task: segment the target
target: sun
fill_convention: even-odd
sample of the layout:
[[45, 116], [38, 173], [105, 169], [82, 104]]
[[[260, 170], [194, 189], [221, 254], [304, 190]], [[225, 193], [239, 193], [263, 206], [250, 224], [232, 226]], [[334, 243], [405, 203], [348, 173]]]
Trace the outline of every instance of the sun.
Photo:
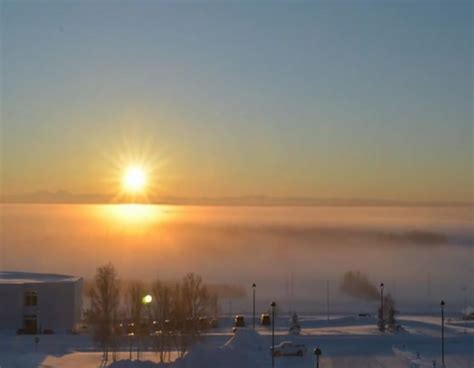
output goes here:
[[108, 184], [115, 194], [111, 199], [111, 203], [118, 203], [149, 204], [154, 202], [159, 194], [164, 190], [163, 181], [162, 183], [165, 161], [162, 154], [158, 151], [157, 145], [151, 141], [139, 142], [131, 142], [125, 139], [123, 143], [114, 150], [106, 153], [110, 168], [110, 175], [104, 179], [104, 186]]
[[125, 171], [123, 175], [122, 182], [123, 188], [125, 192], [132, 194], [136, 194], [144, 191], [147, 183], [147, 178], [146, 173], [144, 169], [138, 166], [129, 166]]

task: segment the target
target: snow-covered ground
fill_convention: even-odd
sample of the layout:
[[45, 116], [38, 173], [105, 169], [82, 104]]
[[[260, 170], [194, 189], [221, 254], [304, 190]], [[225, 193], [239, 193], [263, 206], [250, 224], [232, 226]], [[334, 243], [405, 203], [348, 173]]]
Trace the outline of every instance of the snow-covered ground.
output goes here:
[[[441, 367], [441, 357], [440, 322], [438, 317], [426, 316], [400, 316], [399, 320], [405, 331], [395, 334], [382, 334], [377, 331], [374, 319], [342, 316], [328, 320], [313, 316], [300, 316], [300, 322], [302, 327], [301, 336], [288, 336], [287, 331], [289, 323], [288, 317], [280, 317], [277, 322], [275, 343], [287, 340], [305, 344], [308, 348], [308, 354], [303, 357], [289, 357], [275, 358], [275, 366], [292, 368], [315, 367], [315, 356], [311, 353], [317, 345], [322, 351], [320, 363], [321, 368], [389, 367], [393, 368], [422, 367], [431, 367], [433, 359], [437, 361], [437, 367]], [[142, 353], [140, 362], [128, 360], [129, 355], [125, 348], [119, 355], [119, 361], [103, 363], [99, 352], [95, 351], [89, 336], [56, 335], [50, 336], [42, 336], [36, 352], [33, 336], [14, 336], [0, 335], [0, 368], [55, 367], [71, 368], [82, 367], [86, 368], [105, 367], [117, 368], [138, 367], [148, 368], [157, 366], [158, 356], [152, 352]], [[271, 360], [269, 349], [271, 342], [271, 328], [258, 326], [255, 332], [249, 328], [238, 330], [235, 334], [231, 332], [231, 318], [225, 318], [220, 321], [220, 327], [206, 335], [205, 342], [196, 346], [182, 359], [166, 364], [170, 368], [250, 368], [271, 367]], [[474, 368], [474, 323], [465, 324], [460, 321], [446, 319], [446, 368]]]

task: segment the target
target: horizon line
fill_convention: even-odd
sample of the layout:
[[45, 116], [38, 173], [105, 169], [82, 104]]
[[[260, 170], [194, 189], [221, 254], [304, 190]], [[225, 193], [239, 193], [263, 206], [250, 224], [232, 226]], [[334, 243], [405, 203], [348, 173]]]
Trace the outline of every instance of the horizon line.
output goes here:
[[76, 194], [65, 190], [51, 191], [42, 190], [34, 192], [17, 194], [0, 194], [0, 204], [139, 204], [172, 205], [197, 205], [220, 206], [342, 206], [427, 206], [440, 207], [444, 206], [469, 207], [474, 206], [474, 202], [450, 200], [404, 200], [380, 198], [366, 198], [354, 197], [350, 198], [338, 197], [322, 198], [307, 196], [278, 196], [258, 195], [224, 196], [211, 197], [207, 196], [186, 196], [166, 195], [147, 198], [132, 198], [132, 200], [113, 200], [116, 196], [109, 194], [88, 193]]

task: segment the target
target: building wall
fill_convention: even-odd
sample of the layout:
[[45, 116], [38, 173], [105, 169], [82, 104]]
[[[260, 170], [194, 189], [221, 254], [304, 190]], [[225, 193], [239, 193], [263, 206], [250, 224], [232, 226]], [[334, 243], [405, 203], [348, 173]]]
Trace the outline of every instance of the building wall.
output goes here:
[[11, 284], [2, 284], [0, 287], [0, 329], [16, 331], [23, 322], [22, 316], [23, 298], [23, 285]]
[[77, 283], [76, 281], [75, 286], [74, 290], [75, 292], [74, 299], [75, 297], [74, 308], [74, 318], [75, 324], [79, 323], [82, 319], [83, 315], [82, 310], [83, 312], [83, 280], [82, 277]]
[[[38, 315], [39, 326], [43, 329], [51, 329], [57, 332], [63, 332], [73, 329], [76, 323], [80, 321], [82, 304], [82, 280], [74, 282], [50, 282], [19, 284], [0, 284], [0, 329], [5, 330], [16, 330], [23, 327], [23, 316], [34, 314]], [[24, 306], [24, 293], [28, 291], [37, 292], [38, 300], [37, 306]]]

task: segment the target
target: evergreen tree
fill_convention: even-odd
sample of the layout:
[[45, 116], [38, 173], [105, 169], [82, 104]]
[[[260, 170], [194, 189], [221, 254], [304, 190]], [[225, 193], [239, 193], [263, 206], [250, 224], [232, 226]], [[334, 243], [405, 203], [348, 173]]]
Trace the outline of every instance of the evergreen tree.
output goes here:
[[382, 309], [381, 306], [379, 306], [378, 311], [378, 316], [377, 325], [380, 332], [384, 332], [385, 330], [385, 322], [383, 314], [385, 314], [386, 313], [382, 313]]
[[385, 302], [384, 302], [387, 307], [386, 318], [387, 326], [391, 331], [395, 331], [396, 329], [396, 321], [395, 316], [398, 312], [395, 307], [395, 302], [391, 295], [389, 294], [385, 297]]

